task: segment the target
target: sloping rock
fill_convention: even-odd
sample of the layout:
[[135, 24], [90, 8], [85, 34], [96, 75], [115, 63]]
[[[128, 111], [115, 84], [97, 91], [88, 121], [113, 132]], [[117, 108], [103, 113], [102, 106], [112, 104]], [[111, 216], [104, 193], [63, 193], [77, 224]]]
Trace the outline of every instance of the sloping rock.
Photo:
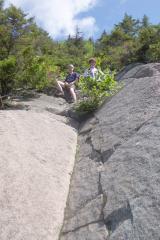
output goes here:
[[[20, 99], [15, 99], [14, 110], [10, 110], [0, 111], [0, 202], [0, 240], [57, 240], [63, 221], [64, 213], [69, 187], [70, 179], [73, 169], [75, 157], [77, 141], [77, 131], [73, 126], [70, 119], [60, 114], [68, 107], [63, 99], [59, 99], [41, 94], [34, 98]], [[16, 103], [23, 105], [22, 110], [16, 110]]]
[[159, 74], [160, 72], [160, 64], [158, 63], [143, 64], [139, 63], [134, 63], [136, 64], [131, 64], [124, 68], [121, 72], [117, 74], [117, 79], [118, 81], [123, 79], [134, 78], [138, 78], [151, 77]]
[[159, 240], [160, 236], [160, 144], [160, 72], [159, 74], [160, 64], [149, 64], [145, 65], [137, 66], [123, 74], [119, 80], [124, 80], [124, 86], [122, 90], [107, 102], [103, 106], [95, 115], [94, 118], [90, 119], [81, 127], [78, 142], [79, 146], [77, 150], [76, 161], [72, 178], [70, 192], [67, 205], [64, 224], [61, 233], [60, 240], [74, 240], [81, 239], [91, 240], [95, 239], [112, 240]]

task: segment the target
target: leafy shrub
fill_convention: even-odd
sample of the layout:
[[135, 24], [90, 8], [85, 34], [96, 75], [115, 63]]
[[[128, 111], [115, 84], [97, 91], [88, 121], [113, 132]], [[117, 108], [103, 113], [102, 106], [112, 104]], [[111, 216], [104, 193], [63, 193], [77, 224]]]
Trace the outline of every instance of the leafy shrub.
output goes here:
[[47, 87], [51, 85], [54, 85], [57, 68], [53, 63], [52, 59], [48, 56], [42, 55], [44, 56], [36, 56], [32, 53], [31, 49], [27, 49], [22, 53], [24, 54], [20, 57], [19, 62], [21, 59], [21, 66], [19, 63], [19, 69], [18, 73], [16, 77], [17, 81], [16, 83], [17, 87], [26, 87], [35, 88], [38, 90], [42, 90]]
[[152, 43], [149, 47], [149, 50], [147, 51], [146, 56], [147, 60], [151, 62], [159, 62], [160, 60], [160, 42], [157, 43], [153, 44]]
[[8, 94], [11, 90], [14, 84], [16, 68], [16, 62], [15, 57], [11, 56], [10, 57], [3, 59], [5, 60], [0, 60], [0, 91], [2, 95]]
[[80, 114], [84, 114], [93, 112], [95, 110], [102, 104], [104, 100], [107, 96], [111, 96], [118, 88], [117, 82], [114, 79], [114, 73], [111, 73], [108, 69], [104, 72], [106, 73], [102, 73], [100, 70], [98, 73], [95, 77], [96, 78], [91, 78], [90, 76], [86, 77], [81, 77], [78, 85], [82, 94], [82, 98], [75, 107], [77, 112]]

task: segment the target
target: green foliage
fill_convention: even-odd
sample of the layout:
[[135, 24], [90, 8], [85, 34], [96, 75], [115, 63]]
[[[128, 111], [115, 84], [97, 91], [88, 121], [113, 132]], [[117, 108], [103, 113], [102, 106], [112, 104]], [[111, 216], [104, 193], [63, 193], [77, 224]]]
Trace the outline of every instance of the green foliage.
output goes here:
[[4, 0], [0, 0], [0, 8], [1, 10], [4, 4]]
[[[157, 45], [160, 40], [160, 25], [155, 26], [151, 26], [150, 24], [150, 26], [143, 28], [140, 31], [138, 38], [139, 47], [137, 51], [137, 54], [139, 61], [148, 62], [152, 62], [154, 58], [155, 59], [158, 57], [152, 57], [154, 56], [158, 56], [156, 52], [157, 50]], [[152, 48], [152, 52], [151, 54], [151, 50]]]
[[3, 60], [0, 60], [0, 91], [2, 95], [4, 95], [8, 93], [12, 88], [14, 84], [16, 68], [16, 61], [14, 56], [11, 56]]
[[[0, 62], [1, 66], [0, 73], [0, 89], [3, 94], [11, 90], [15, 87], [29, 87], [41, 90], [46, 87], [55, 84], [55, 80], [58, 74], [62, 79], [65, 76], [68, 64], [74, 64], [76, 71], [81, 73], [88, 67], [87, 63], [89, 58], [95, 56], [97, 60], [97, 66], [103, 70], [107, 68], [118, 71], [128, 64], [135, 62], [152, 62], [160, 60], [160, 25], [152, 25], [145, 14], [141, 20], [136, 19], [125, 13], [123, 20], [115, 26], [109, 34], [105, 30], [99, 39], [95, 41], [91, 39], [84, 39], [83, 35], [77, 27], [76, 31], [74, 36], [69, 36], [65, 41], [55, 41], [49, 37], [48, 33], [36, 25], [33, 18], [29, 18], [22, 10], [12, 5], [4, 10], [4, 1], [0, 0]], [[82, 110], [88, 103], [88, 110], [98, 106], [103, 98], [103, 94], [108, 94], [111, 90], [103, 91], [102, 83], [106, 84], [102, 76], [101, 77], [102, 81], [94, 81], [90, 79], [85, 79], [91, 86], [91, 92], [86, 92], [87, 98], [83, 104], [81, 103]], [[88, 91], [86, 86], [82, 84], [83, 80], [81, 80], [81, 87], [83, 92]]]
[[88, 39], [90, 40], [86, 40], [84, 41], [85, 55], [85, 59], [87, 60], [93, 56], [94, 54], [94, 41], [93, 43], [92, 39]]
[[15, 54], [16, 50], [16, 46], [24, 35], [28, 33], [31, 25], [32, 23], [32, 19], [26, 19], [26, 14], [23, 13], [22, 10], [17, 8], [12, 5], [8, 8], [3, 10], [3, 8], [0, 12], [0, 54], [1, 52], [0, 57], [2, 59], [14, 54]]
[[143, 28], [149, 27], [150, 23], [149, 24], [149, 19], [147, 15], [144, 15], [142, 19], [141, 26]]
[[76, 107], [76, 111], [80, 114], [84, 114], [92, 112], [97, 109], [99, 105], [101, 105], [104, 100], [107, 96], [110, 96], [116, 91], [117, 87], [117, 83], [114, 79], [114, 73], [112, 73], [107, 69], [104, 73], [100, 71], [98, 73], [95, 77], [96, 78], [91, 78], [90, 76], [86, 77], [81, 77], [78, 86], [79, 84], [79, 87], [83, 96], [83, 99], [78, 103]]
[[57, 68], [53, 63], [52, 58], [48, 56], [36, 56], [33, 54], [33, 50], [30, 48], [26, 48], [23, 53], [23, 54], [20, 59], [21, 63], [18, 73], [17, 78], [17, 83], [16, 81], [17, 86], [35, 88], [39, 90], [42, 90], [47, 87], [51, 85], [54, 85], [55, 81], [56, 74]]
[[139, 27], [139, 20], [134, 19], [133, 17], [127, 14], [125, 14], [123, 19], [122, 22], [121, 22], [117, 25], [116, 26], [120, 27], [124, 32], [124, 33], [129, 35], [130, 36], [135, 36], [137, 33], [137, 31]]
[[148, 51], [146, 53], [146, 59], [151, 62], [159, 62], [160, 60], [160, 40], [159, 42], [154, 44], [150, 44]]
[[126, 41], [131, 40], [131, 36], [126, 33], [125, 32], [122, 28], [117, 26], [118, 27], [115, 27], [110, 36], [110, 40], [109, 43], [111, 47], [114, 46], [120, 46]]

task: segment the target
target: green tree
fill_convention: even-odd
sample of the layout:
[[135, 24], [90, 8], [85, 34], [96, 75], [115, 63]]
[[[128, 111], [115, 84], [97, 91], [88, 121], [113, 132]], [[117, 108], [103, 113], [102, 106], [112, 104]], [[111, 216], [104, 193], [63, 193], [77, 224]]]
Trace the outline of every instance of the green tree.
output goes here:
[[[109, 32], [103, 31], [99, 39], [93, 42], [92, 38], [84, 39], [83, 34], [77, 26], [74, 36], [69, 35], [68, 38], [62, 41], [56, 41], [51, 38], [47, 32], [37, 26], [33, 18], [29, 18], [22, 10], [12, 5], [4, 10], [4, 1], [0, 0], [0, 62], [1, 66], [0, 79], [0, 91], [4, 93], [9, 91], [14, 87], [33, 87], [41, 89], [51, 84], [54, 84], [55, 75], [58, 74], [56, 69], [60, 69], [63, 76], [66, 72], [66, 68], [69, 63], [73, 63], [76, 67], [76, 71], [81, 72], [87, 67], [88, 58], [95, 56], [97, 59], [98, 64], [103, 70], [108, 67], [112, 70], [116, 69], [117, 71], [121, 69], [126, 65], [135, 62], [152, 62], [160, 60], [160, 24], [152, 25], [145, 14], [141, 20], [136, 19], [126, 13], [123, 19]], [[48, 76], [48, 72], [52, 72], [52, 78]], [[13, 59], [16, 59], [16, 65]]]
[[87, 52], [87, 48], [85, 42], [84, 38], [83, 40], [83, 35], [80, 31], [79, 28], [76, 28], [76, 31], [75, 36], [69, 36], [65, 44], [65, 45], [67, 52], [68, 58], [71, 63], [74, 63], [75, 67], [76, 65], [77, 70], [80, 70], [81, 66], [82, 66], [84, 61], [85, 61], [85, 56]]
[[7, 57], [11, 54], [15, 54], [16, 49], [15, 47], [17, 43], [21, 40], [22, 36], [30, 31], [30, 25], [32, 24], [32, 20], [34, 19], [28, 19], [26, 18], [26, 14], [23, 13], [22, 10], [17, 8], [12, 5], [8, 8], [3, 10], [1, 10], [0, 19], [0, 39], [1, 55], [1, 59], [3, 59]]
[[137, 32], [139, 28], [140, 21], [136, 19], [135, 19], [131, 16], [126, 13], [125, 14], [123, 20], [117, 25], [115, 26], [121, 27], [125, 34], [131, 35], [129, 36], [133, 36], [137, 35]]
[[156, 43], [154, 43], [149, 45], [149, 48], [147, 52], [146, 53], [146, 57], [147, 61], [152, 62], [159, 62], [160, 60], [160, 41]]
[[149, 24], [149, 19], [147, 15], [144, 15], [141, 22], [141, 28], [144, 28], [149, 27], [150, 23]]
[[8, 94], [13, 87], [14, 83], [15, 76], [16, 70], [16, 61], [14, 56], [11, 56], [3, 60], [0, 60], [0, 91], [1, 95], [5, 95]]
[[2, 11], [4, 4], [4, 0], [0, 0], [0, 11]]
[[151, 25], [147, 27], [141, 29], [138, 37], [139, 47], [137, 51], [138, 60], [142, 62], [150, 62], [150, 61], [149, 57], [146, 57], [146, 55], [150, 48], [150, 45], [154, 44], [158, 42], [159, 42], [160, 36], [160, 26], [155, 26]]
[[[34, 49], [31, 47], [26, 47], [19, 58], [20, 63], [18, 65], [18, 71], [16, 77], [16, 86], [26, 87], [37, 88], [35, 89], [41, 90], [51, 85], [54, 85], [56, 76], [57, 68], [54, 64], [51, 57], [46, 55], [39, 56], [34, 54]], [[51, 73], [51, 77], [47, 76]]]

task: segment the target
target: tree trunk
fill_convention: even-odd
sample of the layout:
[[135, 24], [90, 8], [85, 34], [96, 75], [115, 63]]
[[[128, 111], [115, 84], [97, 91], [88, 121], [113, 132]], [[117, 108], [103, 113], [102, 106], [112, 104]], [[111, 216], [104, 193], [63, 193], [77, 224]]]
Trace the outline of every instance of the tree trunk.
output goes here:
[[7, 85], [5, 80], [1, 80], [0, 84], [1, 82], [1, 94], [2, 96], [7, 94], [8, 92], [8, 90]]

